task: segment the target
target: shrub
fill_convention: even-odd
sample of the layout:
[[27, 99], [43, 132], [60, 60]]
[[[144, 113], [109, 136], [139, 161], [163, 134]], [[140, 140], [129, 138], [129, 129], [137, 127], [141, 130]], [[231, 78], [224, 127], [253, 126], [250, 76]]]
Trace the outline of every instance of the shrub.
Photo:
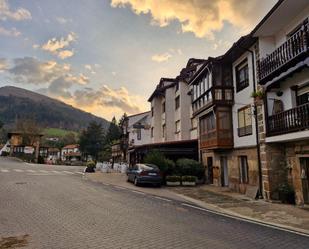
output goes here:
[[95, 162], [93, 161], [89, 161], [88, 163], [87, 161], [86, 167], [89, 168], [95, 168], [96, 166]]
[[9, 156], [9, 152], [5, 151], [4, 150], [1, 154], [1, 156], [5, 157], [8, 156]]
[[176, 163], [176, 171], [178, 171], [181, 175], [186, 176], [195, 176], [199, 178], [200, 179], [204, 177], [205, 175], [205, 170], [201, 163], [198, 162], [194, 160], [190, 159], [182, 158], [184, 159], [178, 159]]
[[149, 152], [144, 159], [144, 163], [153, 164], [159, 167], [160, 171], [165, 172], [163, 173], [167, 172], [169, 166], [172, 167], [172, 165], [171, 161], [165, 158], [165, 157], [160, 151], [156, 150], [153, 150]]
[[180, 182], [181, 181], [181, 177], [179, 176], [167, 176], [166, 179], [167, 182]]
[[197, 177], [195, 176], [182, 176], [181, 178], [182, 182], [196, 182], [197, 181]]

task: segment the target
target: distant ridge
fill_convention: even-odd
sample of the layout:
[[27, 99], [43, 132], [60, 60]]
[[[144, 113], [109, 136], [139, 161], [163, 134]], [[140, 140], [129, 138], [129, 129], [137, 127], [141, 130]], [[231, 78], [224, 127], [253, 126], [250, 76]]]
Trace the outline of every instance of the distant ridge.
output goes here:
[[8, 126], [13, 126], [16, 119], [21, 118], [35, 119], [38, 124], [43, 127], [67, 129], [78, 131], [86, 127], [92, 120], [101, 123], [106, 130], [109, 125], [108, 121], [104, 119], [66, 104], [60, 101], [35, 92], [12, 86], [5, 86], [0, 88], [0, 120]]

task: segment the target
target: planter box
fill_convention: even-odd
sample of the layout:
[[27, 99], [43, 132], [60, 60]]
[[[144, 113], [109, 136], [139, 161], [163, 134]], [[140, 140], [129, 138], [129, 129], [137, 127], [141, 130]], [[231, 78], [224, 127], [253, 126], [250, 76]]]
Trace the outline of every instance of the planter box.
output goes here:
[[189, 182], [185, 181], [181, 183], [183, 184], [181, 185], [186, 186], [196, 186], [196, 182]]
[[171, 182], [167, 181], [166, 184], [168, 186], [180, 186], [180, 182]]

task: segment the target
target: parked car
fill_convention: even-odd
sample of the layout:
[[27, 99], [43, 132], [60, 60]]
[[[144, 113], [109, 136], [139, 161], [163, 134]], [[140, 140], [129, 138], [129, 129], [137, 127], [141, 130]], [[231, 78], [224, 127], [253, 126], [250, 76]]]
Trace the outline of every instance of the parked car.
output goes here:
[[151, 164], [136, 164], [133, 166], [128, 168], [127, 173], [127, 180], [128, 182], [132, 182], [137, 186], [141, 184], [151, 184], [160, 187], [162, 182], [162, 178], [161, 173], [158, 167], [158, 166]]

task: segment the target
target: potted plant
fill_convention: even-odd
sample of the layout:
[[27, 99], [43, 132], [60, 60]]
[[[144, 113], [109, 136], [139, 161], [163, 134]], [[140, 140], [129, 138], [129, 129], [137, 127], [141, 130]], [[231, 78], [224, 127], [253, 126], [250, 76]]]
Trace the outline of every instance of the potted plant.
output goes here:
[[265, 95], [264, 91], [260, 90], [256, 90], [258, 91], [255, 91], [251, 93], [251, 97], [254, 98], [254, 103], [257, 104], [261, 104]]
[[85, 172], [88, 173], [94, 173], [95, 171], [96, 165], [94, 161], [89, 161], [88, 163], [87, 161]]
[[179, 176], [167, 176], [166, 179], [166, 185], [169, 186], [180, 186], [181, 182], [181, 177]]
[[284, 203], [295, 204], [295, 192], [293, 188], [287, 183], [282, 183], [278, 188], [279, 198], [283, 204]]
[[182, 176], [181, 181], [182, 181], [182, 185], [185, 186], [195, 186], [197, 181], [197, 177], [195, 176]]

